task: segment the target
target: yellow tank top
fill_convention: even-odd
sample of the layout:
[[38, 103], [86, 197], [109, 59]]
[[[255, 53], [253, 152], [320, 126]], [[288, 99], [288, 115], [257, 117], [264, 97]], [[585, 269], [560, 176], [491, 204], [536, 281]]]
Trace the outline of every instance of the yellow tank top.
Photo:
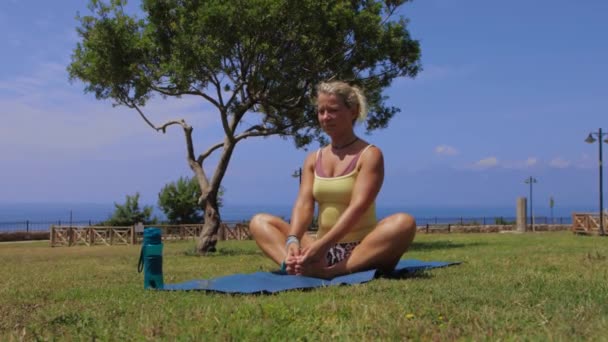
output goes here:
[[[358, 172], [358, 167], [359, 161], [352, 172], [341, 176], [328, 178], [319, 176], [316, 171], [313, 186], [313, 196], [319, 207], [318, 220], [319, 228], [317, 236], [319, 238], [325, 235], [335, 224], [348, 206], [350, 202], [353, 189]], [[364, 213], [355, 226], [343, 237], [337, 243], [357, 242], [360, 241], [375, 228], [377, 221], [374, 201]], [[359, 154], [359, 159], [366, 150], [373, 145], [369, 145]]]

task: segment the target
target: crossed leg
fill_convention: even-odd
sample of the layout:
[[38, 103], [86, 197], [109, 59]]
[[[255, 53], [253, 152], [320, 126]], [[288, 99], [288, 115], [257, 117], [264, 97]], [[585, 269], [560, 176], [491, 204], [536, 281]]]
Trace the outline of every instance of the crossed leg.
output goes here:
[[[360, 271], [368, 269], [377, 268], [385, 272], [390, 272], [410, 246], [416, 234], [416, 224], [414, 218], [408, 214], [398, 213], [385, 218], [379, 222], [374, 230], [364, 238], [358, 246], [354, 248], [350, 256], [344, 260], [330, 267], [314, 268], [307, 268], [303, 271], [303, 275], [315, 276], [325, 278], [331, 278], [341, 275]], [[286, 258], [285, 241], [289, 231], [289, 224], [280, 218], [267, 214], [257, 214], [250, 222], [250, 230], [256, 242], [263, 252], [278, 264]], [[305, 248], [315, 241], [306, 234], [301, 238], [301, 247]]]
[[311, 275], [320, 276], [324, 278], [332, 278], [341, 275], [376, 268], [387, 273], [392, 271], [402, 256], [410, 246], [416, 234], [416, 224], [415, 220], [411, 215], [403, 213], [398, 213], [382, 219], [372, 231], [353, 250], [350, 256], [334, 265], [321, 270], [312, 271]]

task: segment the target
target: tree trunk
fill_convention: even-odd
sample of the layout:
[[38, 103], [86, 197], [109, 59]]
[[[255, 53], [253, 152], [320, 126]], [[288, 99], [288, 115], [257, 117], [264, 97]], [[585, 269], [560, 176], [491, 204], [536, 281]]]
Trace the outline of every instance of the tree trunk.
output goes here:
[[217, 202], [217, 198], [214, 196], [210, 196], [205, 203], [205, 221], [197, 243], [197, 253], [203, 255], [214, 252], [216, 251], [217, 235], [221, 222]]

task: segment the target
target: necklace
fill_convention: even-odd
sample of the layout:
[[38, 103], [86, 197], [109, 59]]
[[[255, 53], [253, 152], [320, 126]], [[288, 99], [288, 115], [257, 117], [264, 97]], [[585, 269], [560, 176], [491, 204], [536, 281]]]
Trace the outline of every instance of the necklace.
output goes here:
[[343, 149], [347, 147], [352, 145], [353, 144], [360, 139], [356, 136], [355, 137], [352, 141], [351, 141], [343, 145], [336, 145], [332, 143], [332, 148], [338, 150]]

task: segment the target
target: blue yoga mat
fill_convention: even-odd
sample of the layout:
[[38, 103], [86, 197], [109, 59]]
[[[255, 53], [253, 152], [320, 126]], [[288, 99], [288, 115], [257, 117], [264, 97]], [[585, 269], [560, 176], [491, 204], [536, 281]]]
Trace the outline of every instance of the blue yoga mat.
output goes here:
[[[299, 289], [307, 289], [319, 287], [341, 285], [350, 285], [368, 282], [380, 275], [376, 270], [370, 270], [342, 276], [329, 280], [302, 276], [286, 275], [282, 275], [270, 272], [259, 272], [248, 274], [236, 274], [205, 280], [193, 280], [175, 284], [165, 284], [163, 290], [176, 291], [205, 291], [238, 294], [274, 293], [283, 291]], [[400, 277], [406, 274], [421, 270], [448, 266], [460, 263], [458, 262], [444, 262], [432, 261], [428, 262], [411, 259], [409, 260], [400, 260], [394, 271], [387, 277]]]

